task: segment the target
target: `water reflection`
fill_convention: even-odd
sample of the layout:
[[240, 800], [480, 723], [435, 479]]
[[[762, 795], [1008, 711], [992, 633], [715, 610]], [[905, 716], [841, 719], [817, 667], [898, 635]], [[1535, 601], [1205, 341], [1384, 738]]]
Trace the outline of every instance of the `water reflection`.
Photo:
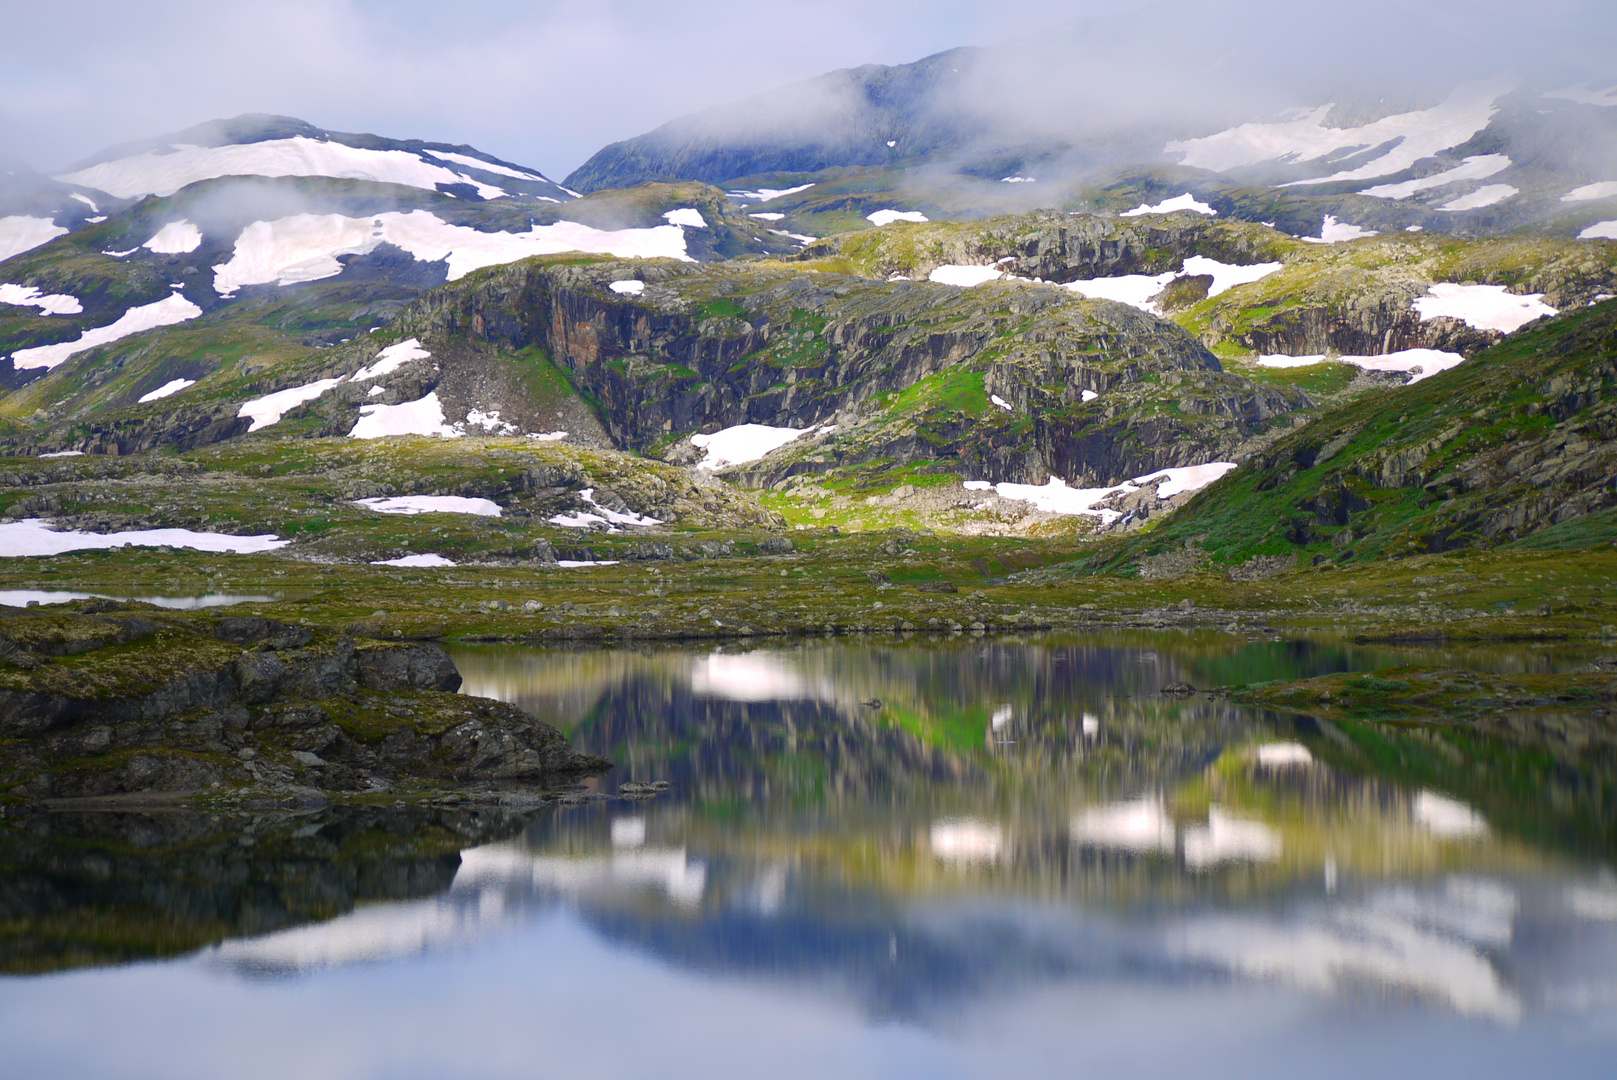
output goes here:
[[53, 590], [13, 590], [0, 590], [0, 606], [23, 607], [34, 605], [51, 605], [92, 598], [143, 602], [157, 607], [178, 610], [192, 610], [245, 603], [270, 603], [293, 598], [288, 593], [252, 594], [215, 593], [183, 596], [112, 596], [103, 594]]
[[[753, 1016], [724, 1051], [742, 1073], [1001, 1076], [1010, 1067], [1062, 1071], [1082, 1044], [1123, 1072], [1288, 1076], [1300, 1060], [1331, 1060], [1340, 1074], [1424, 1075], [1434, 1057], [1474, 1054], [1479, 1075], [1531, 1066], [1563, 1075], [1600, 1075], [1616, 1034], [1608, 1021], [1617, 1000], [1617, 887], [1602, 818], [1612, 775], [1600, 761], [1559, 760], [1551, 788], [1502, 749], [1440, 730], [1401, 731], [1251, 713], [1220, 698], [1162, 696], [1162, 684], [1278, 677], [1382, 661], [1333, 646], [1245, 648], [1246, 668], [1189, 635], [1180, 639], [825, 645], [734, 652], [469, 650], [456, 656], [470, 691], [513, 699], [564, 727], [577, 744], [621, 762], [594, 786], [605, 794], [630, 781], [672, 780], [667, 792], [497, 812], [300, 819], [296, 822], [124, 828], [102, 890], [87, 859], [107, 821], [64, 829], [68, 816], [5, 821], [6, 910], [14, 972], [134, 958], [128, 950], [69, 961], [68, 914], [118, 909], [126, 931], [148, 912], [171, 929], [199, 916], [164, 954], [196, 949], [174, 978], [269, 977], [354, 1019], [343, 1053], [376, 1062], [365, 1005], [322, 989], [369, 969], [427, 991], [445, 978], [481, 1010], [513, 997], [544, 1001], [573, 1019], [552, 1037], [607, 1048], [637, 1030], [663, 1031], [648, 1063], [670, 1075], [710, 1075], [716, 1017]], [[518, 1075], [524, 1025], [477, 1040], [464, 1075]], [[870, 1052], [855, 1065], [817, 1052], [783, 1064], [779, 1048], [857, 1045]], [[1271, 1059], [1226, 1045], [1228, 1031], [1257, 1031], [1288, 1052]], [[24, 984], [0, 979], [0, 1039], [28, 1034], [3, 1019]], [[390, 999], [389, 1022], [434, 1024], [426, 1007]], [[254, 1024], [250, 998], [210, 1022]], [[1474, 662], [1537, 663], [1528, 653], [1475, 654]], [[1394, 1026], [1403, 1051], [1360, 1035]], [[100, 992], [138, 991], [114, 968]], [[512, 970], [514, 955], [535, 957], [533, 972]], [[19, 897], [75, 896], [30, 908]], [[551, 956], [590, 956], [561, 972]], [[1162, 1039], [1167, 1017], [1190, 1038]]]

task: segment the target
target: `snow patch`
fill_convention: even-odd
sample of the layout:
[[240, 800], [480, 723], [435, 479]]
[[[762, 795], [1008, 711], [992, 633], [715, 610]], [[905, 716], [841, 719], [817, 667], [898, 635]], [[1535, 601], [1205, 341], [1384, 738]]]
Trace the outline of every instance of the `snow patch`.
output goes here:
[[74, 296], [63, 294], [44, 294], [36, 287], [7, 284], [0, 284], [0, 303], [18, 306], [33, 306], [39, 308], [41, 315], [77, 314], [83, 311], [82, 303]]
[[1339, 222], [1333, 215], [1325, 215], [1322, 224], [1321, 236], [1317, 238], [1311, 237], [1298, 237], [1301, 241], [1313, 243], [1340, 243], [1377, 235], [1376, 231], [1363, 228], [1357, 225]]
[[360, 406], [361, 416], [347, 437], [358, 439], [370, 439], [410, 435], [451, 438], [460, 437], [462, 433], [446, 423], [441, 403], [435, 390], [417, 401], [393, 405], [373, 403]]
[[189, 320], [202, 315], [202, 309], [177, 292], [162, 300], [129, 309], [113, 324], [84, 331], [76, 341], [18, 350], [11, 355], [16, 369], [53, 368], [77, 353], [114, 342], [140, 332]]
[[750, 217], [771, 222], [783, 220], [786, 215], [782, 213], [774, 212], [767, 212], [765, 213], [755, 213], [749, 214]]
[[215, 290], [222, 296], [232, 296], [241, 286], [274, 283], [284, 285], [323, 279], [342, 273], [338, 256], [367, 254], [387, 242], [426, 262], [447, 261], [447, 278], [454, 281], [482, 267], [507, 263], [536, 255], [572, 251], [610, 254], [623, 259], [663, 257], [689, 261], [682, 227], [673, 224], [643, 229], [603, 231], [573, 222], [538, 225], [526, 233], [486, 232], [446, 223], [430, 212], [418, 210], [407, 213], [391, 212], [364, 218], [306, 214], [250, 224], [239, 235], [230, 261], [215, 266]]
[[1578, 239], [1617, 239], [1617, 220], [1598, 222], [1582, 230], [1578, 235]]
[[1012, 406], [996, 394], [989, 397], [993, 405], [1008, 412], [1014, 411]]
[[1467, 156], [1461, 165], [1433, 175], [1393, 184], [1378, 185], [1359, 191], [1361, 195], [1398, 200], [1406, 199], [1419, 192], [1445, 186], [1462, 181], [1486, 179], [1510, 167], [1512, 163], [1508, 156], [1500, 154]]
[[707, 228], [708, 224], [696, 208], [680, 208], [663, 213], [663, 218], [672, 225], [699, 228]]
[[84, 456], [85, 452], [78, 450], [68, 450], [39, 454], [38, 457], [42, 459], [48, 459]]
[[249, 433], [278, 423], [284, 414], [308, 402], [316, 399], [343, 381], [343, 377], [338, 377], [280, 390], [242, 404], [238, 411], [238, 417], [250, 417], [253, 421], [249, 428]]
[[1081, 391], [1080, 396], [1082, 402], [1087, 402], [1092, 401], [1100, 396], [1098, 392], [1086, 389]]
[[1126, 275], [1069, 282], [1062, 287], [1090, 299], [1120, 302], [1155, 315], [1158, 309], [1149, 301], [1155, 296], [1177, 275], [1172, 272], [1159, 275]]
[[[1420, 348], [1398, 351], [1376, 356], [1339, 356], [1335, 360], [1368, 370], [1402, 372], [1412, 374], [1411, 384], [1452, 368], [1463, 362], [1464, 357], [1457, 353]], [[1255, 360], [1258, 366], [1281, 369], [1302, 367], [1326, 362], [1330, 359], [1324, 355], [1287, 356], [1283, 355], [1262, 355]]]
[[758, 202], [767, 202], [775, 199], [807, 190], [814, 187], [814, 182], [785, 189], [774, 189], [762, 188], [755, 190], [741, 190], [729, 192], [730, 197], [739, 199], [754, 200]]
[[948, 264], [937, 267], [931, 271], [928, 278], [931, 282], [962, 287], [970, 287], [999, 280], [1005, 276], [996, 266], [978, 266], [954, 264]]
[[1519, 189], [1507, 184], [1486, 185], [1436, 208], [1441, 212], [1457, 212], [1483, 208], [1494, 205], [1514, 196], [1519, 193]]
[[728, 466], [757, 460], [813, 429], [798, 429], [752, 424], [745, 424], [727, 428], [709, 435], [698, 434], [691, 437], [692, 444], [707, 451], [698, 467], [705, 470], [713, 470]]
[[599, 505], [593, 498], [594, 488], [584, 488], [577, 493], [585, 503], [594, 508], [594, 512], [586, 511], [571, 515], [555, 515], [548, 519], [551, 524], [575, 528], [586, 528], [596, 524], [609, 525], [609, 531], [619, 531], [612, 526], [627, 525], [646, 527], [663, 524], [662, 520], [633, 513], [620, 513]]
[[411, 515], [426, 513], [455, 513], [481, 516], [498, 517], [502, 515], [501, 507], [489, 499], [457, 496], [418, 496], [381, 497], [356, 500], [356, 504], [380, 513]]
[[389, 560], [372, 561], [371, 565], [430, 568], [455, 567], [456, 563], [440, 555], [439, 554], [413, 554]]
[[173, 380], [138, 398], [136, 403], [147, 403], [168, 397], [196, 384], [196, 380], [181, 379]]
[[1513, 295], [1502, 285], [1438, 283], [1430, 287], [1429, 296], [1416, 299], [1413, 306], [1423, 321], [1445, 316], [1459, 319], [1474, 328], [1511, 333], [1541, 316], [1557, 314], [1557, 310], [1542, 302], [1542, 294]]
[[555, 565], [562, 568], [587, 568], [591, 567], [617, 565], [619, 560], [596, 560], [592, 561], [568, 560], [557, 560]]
[[[293, 138], [207, 148], [185, 144], [102, 163], [55, 179], [105, 192], [121, 199], [151, 195], [166, 196], [199, 181], [226, 176], [319, 176], [399, 184], [431, 191], [442, 185], [473, 184], [486, 199], [504, 194], [500, 189], [484, 184], [407, 151], [365, 149], [299, 136]], [[475, 166], [486, 170], [486, 162]]]
[[0, 556], [11, 557], [53, 556], [72, 551], [125, 547], [181, 547], [210, 552], [262, 553], [286, 546], [291, 541], [278, 539], [274, 534], [247, 536], [199, 532], [183, 529], [134, 530], [108, 534], [52, 530], [46, 520], [33, 518], [14, 522], [0, 522]]
[[70, 230], [56, 225], [52, 219], [28, 216], [0, 217], [0, 262], [42, 245], [59, 236], [67, 234]]
[[1574, 189], [1561, 197], [1561, 201], [1568, 202], [1591, 201], [1608, 198], [1617, 197], [1617, 181], [1603, 181], [1582, 186]]
[[1001, 183], [1037, 183], [1037, 178], [1020, 176], [1001, 177]]
[[501, 419], [497, 409], [486, 412], [472, 408], [468, 413], [464, 422], [455, 426], [457, 430], [473, 427], [481, 428], [488, 432], [498, 435], [514, 435], [518, 432], [516, 426]]
[[418, 339], [413, 337], [382, 349], [377, 354], [373, 363], [354, 372], [349, 378], [353, 381], [363, 381], [388, 375], [413, 360], [430, 358], [430, 352], [421, 347]]
[[1120, 213], [1119, 217], [1132, 217], [1153, 214], [1164, 214], [1179, 211], [1190, 211], [1214, 217], [1217, 211], [1210, 206], [1195, 199], [1193, 195], [1187, 192], [1180, 196], [1168, 199], [1156, 205], [1143, 204], [1131, 210]]
[[428, 150], [424, 152], [436, 158], [489, 173], [521, 180], [547, 182], [545, 178], [538, 174], [507, 167], [462, 154], [446, 151]]
[[1097, 509], [1095, 505], [1113, 494], [1126, 494], [1154, 486], [1159, 498], [1166, 499], [1185, 492], [1200, 490], [1238, 466], [1232, 462], [1216, 462], [1202, 465], [1165, 469], [1139, 477], [1115, 486], [1089, 489], [1069, 487], [1063, 479], [1053, 476], [1043, 486], [1003, 482], [991, 485], [988, 481], [966, 481], [963, 486], [968, 490], [987, 490], [992, 486], [1000, 497], [1031, 503], [1038, 511], [1070, 516], [1079, 515], [1100, 517], [1106, 525], [1121, 515], [1110, 509]]
[[85, 195], [78, 193], [70, 193], [69, 197], [82, 203], [88, 206], [93, 214], [99, 214], [99, 207], [95, 202]]
[[1377, 178], [1406, 170], [1423, 159], [1465, 143], [1486, 127], [1497, 110], [1494, 102], [1510, 89], [1500, 84], [1475, 84], [1458, 88], [1447, 100], [1431, 109], [1392, 115], [1355, 128], [1329, 127], [1324, 121], [1334, 105], [1325, 105], [1279, 123], [1249, 123], [1206, 137], [1167, 143], [1165, 151], [1182, 154], [1182, 164], [1220, 172], [1271, 161], [1288, 164], [1315, 161], [1343, 151], [1367, 151], [1390, 144], [1388, 151], [1359, 167], [1293, 183], [1304, 185]]
[[1166, 469], [1134, 479], [1131, 483], [1143, 487], [1157, 485], [1157, 494], [1159, 498], [1167, 499], [1184, 492], [1195, 491], [1209, 485], [1237, 467], [1237, 462], [1216, 462], [1201, 465]]
[[1209, 289], [1209, 297], [1217, 296], [1232, 288], [1259, 280], [1279, 271], [1283, 267], [1280, 262], [1261, 263], [1244, 266], [1225, 264], [1204, 256], [1192, 256], [1185, 259], [1182, 274], [1188, 276], [1211, 275], [1214, 280]]
[[609, 287], [611, 291], [619, 294], [631, 296], [638, 296], [643, 294], [645, 287], [645, 282], [636, 280], [616, 281], [610, 283]]
[[1543, 97], [1571, 101], [1575, 103], [1604, 107], [1617, 107], [1617, 85], [1600, 90], [1592, 90], [1582, 87], [1568, 87], [1544, 93]]
[[199, 228], [187, 220], [167, 223], [143, 246], [158, 254], [182, 254], [194, 251], [202, 244], [202, 235]]
[[929, 221], [925, 215], [917, 211], [902, 211], [894, 209], [882, 209], [867, 215], [867, 220], [880, 227], [897, 222], [906, 222], [923, 223]]

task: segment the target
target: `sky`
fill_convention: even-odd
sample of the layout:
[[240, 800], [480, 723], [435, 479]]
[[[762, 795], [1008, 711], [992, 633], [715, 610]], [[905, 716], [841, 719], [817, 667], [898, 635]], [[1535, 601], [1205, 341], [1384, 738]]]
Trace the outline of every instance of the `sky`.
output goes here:
[[[789, 3], [729, 0], [282, 0], [142, 0], [0, 0], [0, 155], [52, 172], [114, 144], [246, 112], [290, 114], [327, 129], [462, 143], [562, 178], [602, 145], [650, 130], [668, 119], [845, 66], [908, 62], [957, 45], [1045, 44], [1056, 26], [1073, 33], [1074, 63], [1046, 47], [1027, 77], [992, 88], [1013, 109], [1040, 107], [1055, 114], [1096, 107], [1192, 108], [1226, 100], [1268, 106], [1339, 83], [1409, 83], [1413, 69], [1444, 79], [1495, 75], [1502, 66], [1575, 81], [1617, 53], [1617, 5], [1607, 0], [1360, 0], [1352, 5], [1305, 0], [1184, 3], [1177, 0], [795, 0]], [[1087, 96], [1045, 92], [1045, 83], [1074, 77]]]

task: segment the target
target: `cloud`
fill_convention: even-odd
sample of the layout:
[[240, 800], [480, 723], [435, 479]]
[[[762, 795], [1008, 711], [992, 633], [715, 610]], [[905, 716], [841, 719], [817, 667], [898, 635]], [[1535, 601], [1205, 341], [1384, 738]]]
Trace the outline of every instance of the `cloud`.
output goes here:
[[1356, 5], [1256, 0], [1234, 4], [1018, 0], [995, 4], [954, 0], [801, 0], [791, 5], [715, 0], [671, 4], [641, 0], [473, 0], [453, 5], [415, 0], [288, 0], [223, 4], [185, 0], [63, 0], [51, 5], [11, 4], [0, 50], [0, 126], [10, 142], [0, 152], [55, 169], [108, 145], [247, 111], [296, 115], [326, 128], [461, 142], [561, 177], [601, 145], [649, 130], [675, 116], [733, 101], [840, 67], [907, 62], [957, 45], [1013, 43], [953, 105], [1000, 122], [1010, 115], [1030, 127], [1125, 126], [1142, 117], [1172, 115], [1191, 128], [1339, 88], [1383, 87], [1389, 95], [1418, 95], [1430, 84], [1503, 70], [1560, 72], [1562, 82], [1601, 73], [1617, 21], [1617, 10], [1585, 0], [1544, 0], [1528, 9], [1496, 0], [1364, 0]]

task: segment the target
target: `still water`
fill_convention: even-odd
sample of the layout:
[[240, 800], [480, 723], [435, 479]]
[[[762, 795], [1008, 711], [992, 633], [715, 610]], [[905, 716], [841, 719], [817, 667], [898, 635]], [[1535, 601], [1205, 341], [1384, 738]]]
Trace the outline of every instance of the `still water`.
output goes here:
[[[1522, 647], [1435, 653], [1197, 634], [809, 644], [759, 649], [545, 651], [506, 647], [458, 651], [467, 691], [514, 701], [620, 764], [569, 805], [278, 811], [230, 818], [177, 813], [39, 815], [0, 821], [0, 1073], [31, 1077], [540, 1077], [1467, 1076], [1611, 1076], [1617, 1056], [1617, 889], [1611, 761], [1566, 750], [1522, 752], [1447, 729], [1393, 729], [1257, 713], [1212, 696], [1165, 697], [1170, 682], [1207, 687], [1419, 661], [1503, 672], [1566, 670], [1589, 658]], [[663, 780], [667, 791], [621, 798], [618, 785]]]

